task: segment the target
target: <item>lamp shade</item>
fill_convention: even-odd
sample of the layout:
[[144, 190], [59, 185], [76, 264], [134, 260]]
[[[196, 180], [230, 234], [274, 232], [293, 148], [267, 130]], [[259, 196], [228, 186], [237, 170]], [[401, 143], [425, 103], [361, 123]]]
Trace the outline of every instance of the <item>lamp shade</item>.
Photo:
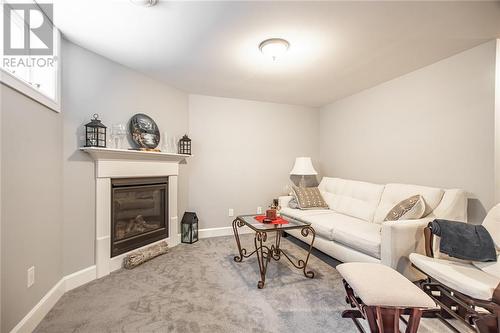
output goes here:
[[318, 174], [316, 170], [314, 168], [310, 157], [297, 157], [294, 164], [293, 168], [290, 173], [292, 175], [316, 175]]

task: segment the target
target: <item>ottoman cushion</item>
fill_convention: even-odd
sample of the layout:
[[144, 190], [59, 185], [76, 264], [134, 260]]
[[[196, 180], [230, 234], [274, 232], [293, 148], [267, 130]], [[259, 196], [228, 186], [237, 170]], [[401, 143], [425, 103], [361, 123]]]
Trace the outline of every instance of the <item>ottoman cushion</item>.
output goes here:
[[354, 291], [357, 296], [362, 300], [365, 305], [372, 306], [390, 307], [411, 308], [432, 308], [436, 306], [434, 302], [428, 295], [398, 272], [387, 266], [376, 263], [347, 263], [336, 266], [339, 272]]

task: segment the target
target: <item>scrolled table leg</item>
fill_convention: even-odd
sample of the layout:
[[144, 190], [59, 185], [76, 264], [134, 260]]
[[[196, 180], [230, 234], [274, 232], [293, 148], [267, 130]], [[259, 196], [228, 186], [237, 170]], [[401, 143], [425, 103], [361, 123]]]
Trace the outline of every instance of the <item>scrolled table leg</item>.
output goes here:
[[232, 223], [233, 232], [235, 237], [237, 247], [239, 255], [234, 257], [234, 261], [239, 262], [241, 262], [246, 255], [247, 252], [246, 249], [241, 247], [240, 239], [239, 237], [238, 228], [240, 228], [244, 226], [244, 222], [240, 221], [239, 219], [235, 219]]
[[260, 279], [258, 282], [257, 286], [260, 290], [264, 287], [265, 281], [265, 277], [268, 263], [272, 254], [270, 254], [266, 246], [262, 245], [267, 239], [267, 232], [257, 231], [254, 238], [255, 251], [256, 253], [259, 266]]
[[311, 235], [312, 233], [312, 239], [310, 243], [307, 255], [305, 260], [299, 260], [298, 264], [301, 268], [303, 265], [303, 272], [305, 276], [309, 278], [313, 278], [316, 274], [312, 271], [307, 271], [307, 266], [310, 255], [312, 251], [315, 238], [315, 230], [310, 226], [308, 226], [301, 229], [301, 235], [304, 237], [308, 237], [310, 233]]

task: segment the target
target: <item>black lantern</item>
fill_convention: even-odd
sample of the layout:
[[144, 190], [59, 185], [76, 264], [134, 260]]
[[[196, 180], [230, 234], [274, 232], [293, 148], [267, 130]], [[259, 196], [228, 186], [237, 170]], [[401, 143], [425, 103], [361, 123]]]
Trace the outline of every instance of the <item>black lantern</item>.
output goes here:
[[192, 212], [185, 212], [182, 219], [181, 224], [181, 239], [182, 243], [187, 243], [191, 244], [198, 241], [198, 219], [196, 213]]
[[106, 126], [101, 123], [101, 120], [98, 119], [99, 115], [94, 113], [93, 118], [90, 122], [85, 125], [86, 136], [85, 147], [93, 147], [106, 148]]
[[191, 139], [186, 135], [184, 135], [179, 141], [179, 154], [184, 154], [191, 155]]

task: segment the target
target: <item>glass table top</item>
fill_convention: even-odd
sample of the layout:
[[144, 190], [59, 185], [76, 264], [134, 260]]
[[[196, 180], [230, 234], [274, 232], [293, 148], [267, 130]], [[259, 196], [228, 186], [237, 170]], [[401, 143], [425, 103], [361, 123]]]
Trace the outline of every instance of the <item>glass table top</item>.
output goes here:
[[260, 222], [255, 219], [256, 216], [260, 216], [263, 214], [252, 214], [248, 215], [241, 215], [237, 216], [237, 219], [245, 223], [245, 225], [256, 231], [273, 231], [282, 230], [299, 229], [311, 225], [311, 223], [303, 221], [298, 219], [292, 218], [285, 216], [281, 216], [282, 220], [283, 219], [289, 222], [286, 224], [278, 224], [266, 223]]

